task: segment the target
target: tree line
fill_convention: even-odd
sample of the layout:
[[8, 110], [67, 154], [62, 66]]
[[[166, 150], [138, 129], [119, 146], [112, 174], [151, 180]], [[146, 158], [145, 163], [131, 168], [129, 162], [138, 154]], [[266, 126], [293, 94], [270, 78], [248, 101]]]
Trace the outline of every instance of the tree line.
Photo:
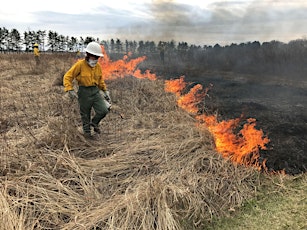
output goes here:
[[90, 41], [95, 41], [105, 46], [106, 49], [112, 53], [117, 53], [130, 52], [134, 53], [137, 52], [142, 53], [149, 52], [153, 52], [156, 50], [156, 46], [154, 42], [145, 42], [141, 41], [139, 42], [126, 40], [124, 44], [120, 39], [106, 41], [104, 40], [100, 41], [100, 39], [89, 36], [85, 37], [64, 36], [55, 31], [37, 30], [39, 31], [25, 31], [22, 36], [20, 32], [16, 29], [9, 30], [4, 27], [0, 28], [0, 52], [4, 53], [7, 52], [29, 52], [33, 51], [33, 46], [35, 43], [39, 45], [41, 51], [62, 52], [71, 52], [82, 51]]
[[217, 44], [214, 46], [205, 46], [201, 47], [192, 45], [188, 47], [185, 44], [184, 49], [177, 49], [177, 55], [174, 55], [173, 58], [177, 64], [180, 63], [191, 68], [199, 68], [201, 66], [203, 70], [233, 72], [251, 74], [272, 74], [298, 76], [305, 77], [307, 73], [307, 39], [298, 39], [285, 43], [275, 40], [261, 43], [257, 41], [238, 44], [234, 44], [223, 46], [223, 47]]
[[122, 41], [119, 39], [102, 40], [90, 36], [82, 37], [65, 36], [51, 30], [25, 31], [22, 36], [17, 29], [8, 30], [6, 27], [0, 27], [0, 52], [31, 52], [35, 43], [39, 44], [40, 50], [52, 52], [70, 52], [83, 51], [87, 44], [93, 40], [103, 45], [109, 54], [126, 54], [131, 53], [137, 55], [145, 55], [153, 59], [160, 59], [162, 64], [173, 65], [179, 65], [183, 68], [196, 68], [206, 70], [210, 70], [229, 71], [245, 73], [276, 73], [281, 74], [294, 73], [302, 75], [307, 74], [307, 39], [301, 39], [293, 40], [287, 43], [280, 42], [275, 40], [261, 43], [257, 41], [223, 46], [217, 44], [213, 46], [209, 45], [201, 45], [188, 44], [187, 42], [163, 41], [156, 42], [152, 41]]

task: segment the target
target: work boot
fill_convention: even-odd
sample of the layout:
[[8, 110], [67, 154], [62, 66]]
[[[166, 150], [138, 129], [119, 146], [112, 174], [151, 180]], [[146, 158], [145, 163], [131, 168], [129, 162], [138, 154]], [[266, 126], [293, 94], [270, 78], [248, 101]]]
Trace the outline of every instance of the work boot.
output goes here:
[[94, 129], [94, 133], [95, 132], [99, 134], [101, 133], [100, 129], [99, 129], [98, 125], [94, 124], [95, 123], [91, 123], [91, 127], [92, 125]]
[[84, 137], [87, 139], [92, 139], [92, 137], [91, 133], [86, 133], [88, 132], [84, 133]]

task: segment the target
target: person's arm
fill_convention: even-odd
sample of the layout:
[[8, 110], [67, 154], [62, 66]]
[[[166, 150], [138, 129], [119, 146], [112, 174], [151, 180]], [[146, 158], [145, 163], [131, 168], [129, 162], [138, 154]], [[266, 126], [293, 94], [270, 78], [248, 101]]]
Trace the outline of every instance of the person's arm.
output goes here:
[[98, 67], [100, 68], [98, 69], [99, 71], [98, 73], [100, 77], [99, 78], [98, 86], [100, 90], [104, 91], [105, 92], [107, 91], [107, 87], [102, 75], [102, 72], [100, 64]]
[[100, 89], [105, 92], [106, 90], [107, 92], [107, 87], [103, 79], [101, 78], [100, 82], [99, 83], [99, 89]]
[[99, 72], [100, 77], [98, 86], [100, 90], [104, 91], [103, 92], [103, 95], [106, 100], [110, 103], [111, 101], [110, 94], [108, 90], [105, 82], [102, 75], [101, 68], [102, 67], [98, 67], [100, 68], [100, 74]]
[[63, 78], [64, 91], [67, 92], [71, 90], [74, 90], [73, 85], [73, 81], [79, 73], [80, 71], [80, 65], [77, 63], [71, 67], [65, 74]]

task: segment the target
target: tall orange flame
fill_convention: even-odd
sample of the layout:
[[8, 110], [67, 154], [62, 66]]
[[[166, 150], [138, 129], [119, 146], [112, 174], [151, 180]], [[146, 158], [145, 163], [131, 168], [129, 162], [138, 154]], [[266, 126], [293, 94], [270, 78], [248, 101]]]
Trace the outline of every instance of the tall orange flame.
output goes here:
[[268, 144], [270, 140], [266, 137], [264, 135], [262, 130], [257, 130], [255, 127], [257, 121], [253, 118], [249, 118], [243, 126], [243, 128], [236, 134], [234, 130], [238, 128], [241, 118], [233, 119], [225, 121], [225, 120], [219, 122], [216, 116], [207, 116], [202, 114], [196, 117], [200, 124], [198, 124], [200, 127], [204, 125], [207, 127], [214, 137], [216, 150], [221, 153], [223, 157], [228, 158], [237, 163], [247, 165], [252, 165], [259, 168], [266, 168], [265, 165], [260, 163], [259, 160], [260, 155], [259, 153], [260, 149], [265, 150], [267, 149], [266, 144]]
[[177, 101], [179, 107], [183, 108], [183, 109], [192, 114], [196, 114], [197, 113], [199, 109], [199, 105], [203, 99], [205, 95], [204, 91], [203, 93], [203, 89], [202, 85], [198, 84], [191, 88], [190, 90], [187, 94], [180, 96]]
[[181, 92], [185, 89], [187, 84], [184, 80], [184, 76], [182, 76], [178, 79], [172, 80], [165, 80], [165, 90], [166, 92], [170, 92], [176, 94], [176, 96], [180, 96]]

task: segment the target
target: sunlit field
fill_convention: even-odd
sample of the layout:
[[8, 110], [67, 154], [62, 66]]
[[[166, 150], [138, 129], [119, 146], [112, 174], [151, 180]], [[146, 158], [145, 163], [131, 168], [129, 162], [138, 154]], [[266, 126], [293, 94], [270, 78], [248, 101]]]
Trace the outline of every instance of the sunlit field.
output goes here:
[[[199, 86], [183, 94], [186, 85], [181, 76], [172, 76], [172, 80], [167, 81], [150, 70], [142, 71], [136, 66], [144, 60], [125, 57], [115, 65], [112, 61], [101, 63], [105, 71], [106, 82], [112, 98], [112, 110], [101, 123], [102, 134], [96, 134], [94, 141], [86, 139], [82, 135], [81, 122], [77, 101], [71, 99], [65, 95], [61, 81], [64, 74], [75, 61], [72, 54], [42, 54], [38, 67], [31, 54], [1, 54], [0, 65], [0, 133], [1, 137], [0, 150], [0, 230], [23, 229], [161, 229], [256, 229], [267, 229], [252, 224], [242, 225], [242, 218], [254, 224], [255, 219], [275, 222], [269, 229], [306, 229], [304, 218], [306, 211], [306, 178], [305, 174], [293, 176], [287, 175], [282, 172], [268, 172], [264, 161], [259, 160], [259, 149], [264, 150], [269, 138], [259, 129], [255, 129], [253, 120], [248, 120], [242, 128], [241, 136], [253, 134], [251, 139], [236, 139], [243, 154], [236, 145], [226, 147], [222, 144], [230, 138], [238, 138], [231, 135], [222, 135], [236, 124], [236, 119], [220, 124], [216, 114], [206, 114], [206, 93], [209, 86]], [[288, 205], [287, 211], [275, 205], [283, 202]], [[256, 138], [258, 143], [249, 143]], [[293, 202], [288, 202], [291, 196]], [[267, 204], [265, 209], [260, 208]]]

